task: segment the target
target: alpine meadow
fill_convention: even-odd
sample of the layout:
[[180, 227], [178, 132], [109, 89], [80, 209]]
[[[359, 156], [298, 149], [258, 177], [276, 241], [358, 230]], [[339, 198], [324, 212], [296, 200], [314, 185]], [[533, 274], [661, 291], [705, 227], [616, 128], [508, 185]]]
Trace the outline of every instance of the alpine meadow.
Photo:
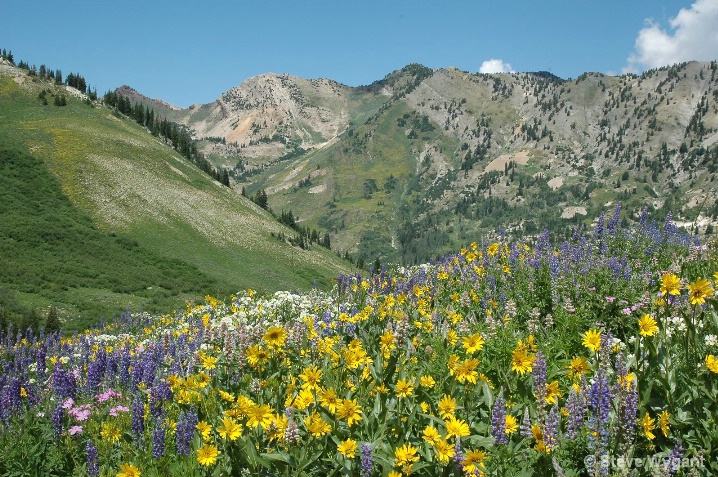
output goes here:
[[692, 61], [616, 76], [592, 72], [565, 80], [545, 71], [488, 74], [410, 64], [364, 87], [269, 73], [249, 78], [210, 103], [180, 108], [124, 85], [99, 95], [82, 75], [20, 61], [3, 48], [0, 63], [0, 476], [124, 477], [187, 476], [339, 477], [476, 476], [718, 476], [718, 239], [718, 61]]

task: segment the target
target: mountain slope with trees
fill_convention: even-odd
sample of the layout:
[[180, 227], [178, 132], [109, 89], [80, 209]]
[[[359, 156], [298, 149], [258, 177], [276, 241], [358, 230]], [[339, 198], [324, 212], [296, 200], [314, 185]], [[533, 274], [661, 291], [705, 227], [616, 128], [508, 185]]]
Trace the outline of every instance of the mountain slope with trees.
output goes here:
[[[418, 263], [461, 246], [479, 235], [501, 228], [512, 235], [531, 235], [546, 227], [557, 233], [588, 225], [618, 202], [629, 212], [626, 221], [634, 220], [645, 206], [659, 218], [671, 211], [677, 222], [700, 233], [712, 233], [717, 222], [718, 63], [688, 62], [645, 72], [641, 75], [610, 76], [590, 72], [568, 81], [548, 73], [474, 74], [452, 68], [434, 69], [412, 64], [368, 86], [356, 88], [334, 85], [335, 94], [310, 94], [305, 85], [334, 84], [325, 80], [304, 80], [286, 75], [265, 75], [249, 79], [211, 104], [173, 112], [200, 141], [200, 147], [217, 167], [230, 169], [231, 184], [244, 188], [249, 196], [264, 189], [275, 209], [291, 210], [300, 223], [329, 233], [334, 249], [353, 254], [367, 263], [374, 260]], [[311, 136], [304, 135], [294, 118], [296, 105], [310, 104], [314, 111], [326, 111], [327, 129]], [[222, 124], [236, 125], [236, 129], [208, 129], [209, 120], [199, 110], [223, 111]], [[232, 142], [245, 118], [273, 117], [265, 123], [254, 118], [243, 142]], [[286, 145], [303, 136], [301, 145], [287, 153]]]
[[[243, 287], [269, 291], [329, 286], [339, 273], [350, 271], [350, 265], [319, 244], [292, 244], [301, 236], [237, 191], [224, 186], [183, 155], [169, 136], [158, 135], [115, 108], [94, 100], [76, 88], [17, 68], [5, 58], [0, 68], [0, 139], [3, 145], [3, 203], [0, 230], [3, 264], [0, 276], [0, 305], [4, 316], [20, 323], [31, 311], [43, 318], [55, 307], [66, 329], [77, 328], [128, 308], [155, 310], [184, 306], [185, 300], [196, 301], [209, 292], [226, 296]], [[63, 97], [64, 105], [54, 100]]]

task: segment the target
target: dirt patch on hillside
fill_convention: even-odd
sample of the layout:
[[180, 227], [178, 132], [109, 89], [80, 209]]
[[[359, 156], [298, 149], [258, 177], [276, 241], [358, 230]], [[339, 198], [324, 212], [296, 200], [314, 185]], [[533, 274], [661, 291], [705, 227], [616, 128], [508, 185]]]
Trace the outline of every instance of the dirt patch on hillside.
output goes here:
[[510, 154], [504, 154], [495, 159], [488, 164], [483, 172], [498, 171], [504, 171], [506, 164], [512, 161], [516, 164], [522, 165], [526, 165], [529, 160], [530, 150], [526, 150]]
[[320, 184], [309, 189], [308, 192], [311, 194], [316, 194], [324, 192], [327, 188], [326, 184]]
[[563, 184], [563, 178], [561, 177], [556, 177], [548, 181], [548, 185], [552, 190], [556, 190], [560, 188]]
[[574, 218], [576, 214], [583, 215], [587, 215], [587, 211], [585, 207], [570, 206], [565, 208], [562, 213], [560, 218], [569, 219]]

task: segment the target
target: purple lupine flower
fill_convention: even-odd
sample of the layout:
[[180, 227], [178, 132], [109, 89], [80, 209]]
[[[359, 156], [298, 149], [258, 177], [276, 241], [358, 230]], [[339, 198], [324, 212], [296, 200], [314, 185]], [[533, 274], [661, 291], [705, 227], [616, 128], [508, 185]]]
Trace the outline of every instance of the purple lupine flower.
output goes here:
[[638, 391], [635, 381], [631, 380], [619, 391], [620, 400], [619, 409], [619, 431], [622, 439], [627, 447], [632, 443], [637, 423], [636, 419], [638, 408]]
[[53, 429], [56, 437], [62, 433], [63, 429], [63, 422], [64, 410], [61, 405], [58, 405], [53, 412], [51, 420], [52, 420]]
[[194, 436], [195, 428], [197, 421], [197, 415], [193, 408], [188, 411], [181, 413], [178, 420], [176, 434], [177, 451], [179, 455], [189, 456], [191, 453], [191, 442]]
[[610, 235], [616, 235], [618, 228], [620, 224], [620, 217], [621, 205], [617, 204], [614, 210], [614, 213], [608, 224], [608, 231]]
[[96, 359], [87, 366], [87, 390], [91, 395], [96, 393], [105, 374], [107, 361], [107, 356], [105, 350], [101, 349], [97, 354]]
[[538, 351], [535, 356], [532, 372], [533, 378], [533, 389], [538, 405], [539, 409], [544, 407], [546, 395], [546, 361], [541, 351]]
[[131, 428], [133, 433], [138, 441], [144, 432], [144, 405], [140, 395], [138, 394], [133, 402], [132, 407], [132, 419]]
[[681, 465], [681, 460], [684, 455], [684, 450], [681, 441], [678, 440], [668, 456], [664, 462], [664, 468], [667, 472], [669, 476], [673, 475], [680, 469]]
[[37, 381], [41, 382], [45, 381], [46, 377], [46, 351], [45, 344], [38, 349], [35, 362], [36, 364]]
[[162, 407], [164, 392], [159, 386], [154, 386], [150, 391], [150, 398], [149, 402], [150, 408], [150, 412], [153, 416], [157, 417], [161, 415], [162, 411]]
[[603, 237], [604, 226], [605, 218], [603, 211], [598, 218], [594, 233], [594, 237], [600, 241]]
[[97, 477], [101, 474], [99, 472], [98, 459], [98, 451], [97, 447], [93, 444], [91, 440], [88, 440], [86, 446], [87, 468], [87, 472], [90, 477]]
[[2, 386], [0, 392], [0, 419], [5, 423], [7, 423], [13, 415], [17, 406], [16, 400], [14, 398], [14, 393], [10, 385]]
[[73, 373], [64, 369], [62, 366], [56, 366], [52, 376], [53, 386], [53, 390], [57, 398], [61, 400], [66, 397], [75, 397], [76, 393], [76, 379]]
[[647, 209], [644, 207], [641, 212], [639, 219], [639, 224], [642, 228], [643, 227], [646, 225], [647, 215]]
[[370, 477], [372, 473], [374, 464], [373, 453], [372, 446], [368, 443], [362, 443], [361, 448], [361, 455], [360, 468], [362, 477]]
[[119, 366], [118, 375], [118, 379], [119, 383], [126, 386], [130, 384], [130, 380], [131, 380], [129, 368], [130, 368], [132, 360], [128, 346], [125, 346], [122, 350], [120, 354]]
[[501, 390], [495, 401], [492, 411], [492, 435], [494, 436], [496, 445], [501, 444], [508, 444], [508, 438], [505, 432], [506, 422], [505, 423], [506, 417], [505, 403], [503, 395], [503, 390]]
[[165, 445], [165, 434], [166, 434], [162, 417], [159, 417], [156, 422], [155, 428], [153, 432], [153, 458], [157, 459], [164, 455]]
[[544, 443], [547, 451], [553, 451], [558, 445], [560, 417], [559, 416], [558, 404], [555, 402], [547, 417], [546, 422], [544, 436]]
[[578, 432], [583, 424], [584, 417], [586, 413], [586, 400], [582, 393], [572, 387], [568, 399], [567, 397], [566, 405], [569, 415], [568, 425], [566, 432], [566, 437], [569, 439], [574, 439], [578, 434]]
[[612, 405], [611, 391], [609, 382], [604, 369], [600, 367], [596, 374], [594, 381], [590, 389], [588, 403], [591, 410], [591, 414], [588, 421], [588, 428], [591, 432], [588, 435], [588, 448], [595, 454], [599, 475], [608, 475], [608, 469], [605, 465], [601, 465], [605, 459], [599, 458], [607, 452], [609, 437], [608, 421]]
[[528, 406], [526, 407], [524, 413], [522, 421], [519, 432], [521, 436], [525, 437], [529, 437], [529, 438], [533, 436]]

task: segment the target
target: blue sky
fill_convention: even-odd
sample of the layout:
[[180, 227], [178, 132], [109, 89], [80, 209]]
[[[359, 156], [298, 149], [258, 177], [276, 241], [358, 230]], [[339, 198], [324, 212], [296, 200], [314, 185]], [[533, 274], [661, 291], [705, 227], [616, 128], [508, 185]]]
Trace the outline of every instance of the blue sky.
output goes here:
[[219, 1], [148, 0], [119, 2], [67, 0], [60, 1], [0, 0], [0, 48], [12, 49], [15, 59], [81, 74], [102, 94], [126, 83], [145, 95], [185, 107], [195, 103], [207, 103], [252, 76], [264, 73], [287, 73], [307, 78], [330, 78], [351, 86], [368, 84], [414, 61], [435, 68], [452, 66], [472, 72], [523, 71], [546, 70], [564, 78], [573, 78], [587, 71], [618, 74], [685, 60], [718, 58], [718, 0], [556, 0], [358, 1]]

